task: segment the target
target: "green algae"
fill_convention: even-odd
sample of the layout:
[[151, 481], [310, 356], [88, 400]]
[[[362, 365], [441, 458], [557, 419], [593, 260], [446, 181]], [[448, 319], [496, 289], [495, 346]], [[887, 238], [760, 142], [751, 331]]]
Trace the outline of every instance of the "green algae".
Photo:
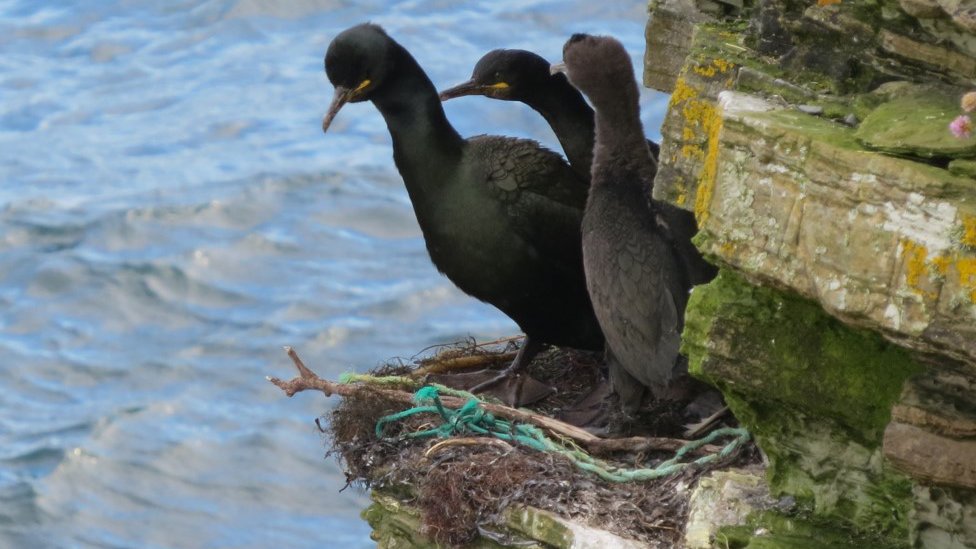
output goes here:
[[890, 549], [890, 545], [869, 538], [865, 538], [847, 530], [839, 529], [835, 525], [814, 520], [784, 515], [771, 511], [752, 514], [745, 525], [722, 527], [716, 534], [714, 547], [736, 549]]
[[[861, 441], [878, 441], [890, 417], [890, 405], [899, 396], [904, 379], [922, 369], [906, 351], [887, 342], [878, 334], [848, 327], [827, 314], [813, 302], [766, 287], [755, 287], [730, 271], [724, 270], [711, 284], [696, 288], [689, 303], [686, 322], [684, 351], [690, 356], [690, 369], [707, 381], [722, 385], [726, 374], [747, 374], [741, 379], [735, 378], [734, 391], [747, 394], [749, 388], [760, 389], [778, 401], [789, 401], [808, 414], [833, 418], [851, 428]], [[705, 364], [717, 349], [707, 349], [712, 329], [742, 329], [742, 336], [755, 335], [736, 340], [735, 357], [751, 357], [748, 365]], [[761, 379], [751, 380], [744, 368], [757, 369], [766, 374]], [[720, 320], [737, 326], [723, 327]], [[744, 319], [749, 319], [747, 324], [739, 325]]]
[[[948, 171], [954, 175], [976, 179], [976, 160], [971, 160], [957, 159], [950, 162], [948, 166]], [[976, 186], [976, 182], [974, 182], [974, 186]]]
[[899, 397], [904, 380], [922, 369], [909, 353], [869, 331], [848, 327], [808, 300], [767, 287], [758, 287], [724, 269], [712, 283], [695, 288], [687, 308], [683, 350], [689, 357], [689, 372], [721, 389], [738, 420], [751, 431], [769, 459], [767, 478], [775, 494], [790, 494], [820, 518], [826, 518], [896, 546], [907, 540], [908, 514], [911, 503], [911, 484], [907, 478], [885, 466], [880, 449], [883, 431], [889, 421], [891, 404]]

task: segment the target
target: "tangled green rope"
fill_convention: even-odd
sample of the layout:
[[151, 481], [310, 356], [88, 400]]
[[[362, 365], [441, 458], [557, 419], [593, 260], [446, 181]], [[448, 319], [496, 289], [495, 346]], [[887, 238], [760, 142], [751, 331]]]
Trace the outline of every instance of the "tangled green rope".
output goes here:
[[[613, 482], [624, 482], [656, 479], [670, 475], [690, 466], [700, 466], [728, 456], [751, 437], [748, 431], [741, 428], [724, 428], [713, 431], [704, 438], [689, 442], [677, 450], [674, 457], [661, 463], [654, 468], [632, 469], [618, 468], [593, 457], [575, 445], [558, 443], [547, 437], [541, 429], [529, 424], [520, 424], [498, 418], [483, 409], [476, 398], [469, 399], [467, 403], [457, 410], [446, 409], [440, 401], [437, 387], [426, 386], [415, 392], [414, 399], [418, 406], [380, 418], [375, 427], [376, 436], [382, 439], [384, 427], [389, 424], [420, 413], [437, 413], [445, 421], [435, 428], [404, 434], [405, 438], [446, 437], [469, 434], [494, 437], [529, 447], [539, 451], [557, 453], [566, 457], [581, 469], [595, 474], [605, 480]], [[690, 452], [712, 442], [718, 438], [728, 436], [735, 437], [716, 454], [710, 454], [689, 462], [680, 461]]]

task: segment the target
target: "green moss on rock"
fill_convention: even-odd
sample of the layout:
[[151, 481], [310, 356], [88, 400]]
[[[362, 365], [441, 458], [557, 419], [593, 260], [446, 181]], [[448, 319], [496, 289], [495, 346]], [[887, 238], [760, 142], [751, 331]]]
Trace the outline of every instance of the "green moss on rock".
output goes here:
[[[827, 314], [813, 302], [766, 287], [753, 286], [730, 271], [723, 271], [711, 284], [696, 288], [689, 303], [685, 331], [685, 351], [691, 358], [691, 370], [703, 379], [745, 395], [759, 391], [775, 401], [793, 403], [799, 411], [812, 415], [829, 417], [848, 427], [860, 442], [879, 444], [883, 430], [890, 418], [890, 406], [899, 396], [904, 379], [922, 369], [906, 351], [887, 342], [876, 333], [850, 328]], [[730, 364], [728, 358], [742, 359], [748, 363]], [[729, 340], [729, 330], [742, 331]], [[736, 347], [724, 349], [715, 346], [727, 343]]]
[[832, 524], [794, 517], [788, 517], [771, 511], [754, 514], [746, 525], [721, 528], [715, 537], [714, 548], [733, 549], [887, 549], [889, 546], [876, 540], [861, 537], [852, 532], [838, 528]]
[[960, 176], [968, 177], [976, 179], [976, 160], [968, 160], [958, 159], [950, 162], [948, 166], [950, 173]]
[[754, 433], [757, 442], [769, 458], [768, 479], [775, 494], [791, 494], [820, 517], [825, 517], [896, 545], [907, 541], [907, 516], [911, 500], [911, 482], [885, 465], [880, 449], [883, 431], [890, 419], [890, 406], [899, 397], [904, 380], [922, 369], [906, 351], [885, 341], [877, 333], [851, 328], [826, 314], [816, 303], [771, 288], [754, 286], [732, 272], [723, 271], [712, 283], [696, 288], [687, 308], [683, 351], [689, 355], [691, 373], [719, 387], [739, 420]]
[[857, 137], [866, 147], [884, 152], [927, 158], [940, 157], [962, 158], [976, 156], [976, 141], [955, 138], [948, 129], [949, 124], [959, 113], [959, 101], [961, 91], [932, 86], [916, 86], [907, 89], [897, 97], [880, 105], [868, 114], [857, 130]]

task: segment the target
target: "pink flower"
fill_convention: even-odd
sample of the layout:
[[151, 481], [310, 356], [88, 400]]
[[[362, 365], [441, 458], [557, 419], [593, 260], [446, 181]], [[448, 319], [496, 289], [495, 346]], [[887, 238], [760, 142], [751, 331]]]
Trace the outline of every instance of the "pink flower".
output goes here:
[[969, 116], [965, 115], [960, 115], [949, 124], [949, 129], [954, 136], [961, 139], [971, 137], [973, 128], [972, 122]]

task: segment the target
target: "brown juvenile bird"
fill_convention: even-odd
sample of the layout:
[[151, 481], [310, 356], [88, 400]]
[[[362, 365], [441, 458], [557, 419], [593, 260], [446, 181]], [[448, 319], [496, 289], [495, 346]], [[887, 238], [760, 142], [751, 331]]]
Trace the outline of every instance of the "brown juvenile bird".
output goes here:
[[620, 397], [625, 412], [633, 413], [639, 406], [645, 390], [662, 395], [673, 377], [687, 367], [679, 352], [684, 313], [691, 285], [687, 270], [673, 244], [675, 236], [663, 214], [664, 204], [645, 197], [657, 169], [649, 153], [639, 115], [639, 92], [629, 56], [621, 44], [613, 38], [575, 34], [567, 41], [563, 49], [564, 69], [571, 83], [586, 95], [595, 108], [595, 142], [590, 190], [582, 225], [583, 258], [588, 287], [595, 312], [606, 337], [611, 383]]
[[[410, 53], [375, 24], [360, 24], [342, 32], [331, 42], [325, 57], [325, 71], [335, 90], [334, 98], [323, 121], [323, 132], [346, 102], [371, 101], [384, 117], [392, 139], [394, 161], [408, 191], [433, 264], [463, 291], [498, 308], [514, 320], [526, 334], [526, 340], [510, 367], [501, 376], [480, 385], [478, 389], [516, 377], [545, 343], [591, 350], [603, 348], [603, 338], [589, 299], [583, 275], [580, 228], [586, 196], [586, 185], [559, 155], [529, 140], [497, 136], [461, 137], [448, 122], [433, 84]], [[520, 384], [514, 384], [512, 392], [503, 398], [516, 405], [524, 402]]]

